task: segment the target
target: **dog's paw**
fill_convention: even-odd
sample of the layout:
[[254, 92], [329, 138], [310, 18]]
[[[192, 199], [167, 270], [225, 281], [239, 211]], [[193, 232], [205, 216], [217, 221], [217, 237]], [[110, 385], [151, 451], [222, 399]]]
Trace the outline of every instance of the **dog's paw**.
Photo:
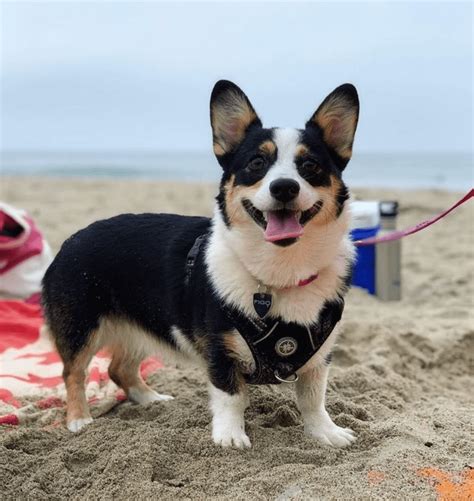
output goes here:
[[244, 431], [243, 427], [239, 426], [232, 426], [234, 427], [226, 426], [214, 425], [213, 428], [212, 437], [215, 444], [224, 447], [229, 447], [233, 446], [242, 449], [251, 447], [251, 443], [249, 438]]
[[133, 401], [141, 405], [147, 405], [154, 402], [161, 401], [168, 401], [175, 399], [172, 396], [164, 394], [160, 394], [153, 390], [149, 388], [141, 389], [142, 388], [131, 387], [128, 392], [128, 397]]
[[317, 425], [313, 425], [305, 427], [305, 433], [312, 438], [316, 439], [319, 443], [333, 447], [346, 447], [352, 444], [356, 439], [354, 432], [348, 428], [343, 428], [338, 426], [329, 419]]
[[77, 432], [87, 425], [91, 423], [93, 421], [92, 417], [84, 417], [86, 418], [81, 418], [73, 420], [67, 423], [67, 426], [68, 430], [74, 433]]

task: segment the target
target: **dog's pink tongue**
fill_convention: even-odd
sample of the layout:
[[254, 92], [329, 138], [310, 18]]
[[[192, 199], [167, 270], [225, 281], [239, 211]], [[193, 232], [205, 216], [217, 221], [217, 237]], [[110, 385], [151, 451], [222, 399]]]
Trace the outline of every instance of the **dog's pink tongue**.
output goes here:
[[283, 213], [276, 211], [269, 211], [267, 214], [267, 225], [264, 234], [266, 241], [272, 242], [292, 238], [299, 238], [303, 233], [303, 228], [300, 224], [298, 218], [298, 212], [289, 212]]

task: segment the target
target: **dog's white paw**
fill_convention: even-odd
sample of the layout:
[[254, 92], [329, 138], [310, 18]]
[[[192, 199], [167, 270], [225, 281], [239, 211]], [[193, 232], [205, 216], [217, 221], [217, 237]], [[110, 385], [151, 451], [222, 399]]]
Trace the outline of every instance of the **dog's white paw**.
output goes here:
[[245, 432], [244, 412], [247, 400], [246, 390], [232, 395], [210, 385], [210, 394], [211, 400], [210, 405], [213, 416], [212, 423], [212, 437], [215, 444], [224, 447], [229, 447], [233, 446], [241, 449], [251, 447], [251, 443]]
[[91, 423], [93, 421], [92, 417], [87, 417], [85, 418], [81, 418], [73, 420], [67, 423], [67, 428], [72, 432], [77, 432], [87, 425]]
[[172, 396], [164, 394], [160, 394], [150, 388], [146, 388], [145, 390], [135, 387], [131, 387], [128, 391], [128, 397], [135, 402], [141, 405], [146, 405], [158, 401], [167, 401], [175, 399]]
[[245, 432], [243, 426], [234, 425], [234, 426], [222, 424], [213, 424], [212, 437], [215, 444], [224, 447], [229, 447], [233, 446], [242, 449], [251, 447], [251, 443], [249, 438]]
[[333, 447], [347, 447], [357, 439], [352, 429], [339, 427], [333, 422], [329, 416], [321, 416], [321, 418], [310, 424], [305, 426], [305, 433], [312, 438], [316, 439], [319, 443]]

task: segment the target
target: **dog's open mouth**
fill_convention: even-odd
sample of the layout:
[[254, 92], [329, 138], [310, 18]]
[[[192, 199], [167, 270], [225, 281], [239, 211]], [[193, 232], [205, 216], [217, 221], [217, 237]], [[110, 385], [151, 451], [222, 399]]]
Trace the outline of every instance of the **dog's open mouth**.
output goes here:
[[303, 235], [304, 230], [303, 226], [309, 221], [322, 209], [323, 201], [318, 201], [309, 209], [305, 211], [297, 211], [284, 208], [278, 210], [266, 211], [265, 214], [254, 206], [248, 199], [242, 199], [243, 206], [256, 223], [264, 229], [264, 236], [266, 241], [282, 245], [288, 245], [294, 242]]

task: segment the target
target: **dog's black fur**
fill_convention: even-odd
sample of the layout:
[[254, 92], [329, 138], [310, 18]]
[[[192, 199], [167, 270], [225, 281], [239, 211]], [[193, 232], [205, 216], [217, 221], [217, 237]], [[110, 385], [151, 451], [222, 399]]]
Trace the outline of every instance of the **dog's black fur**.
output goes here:
[[194, 345], [198, 336], [206, 337], [204, 356], [210, 361], [211, 379], [215, 386], [232, 394], [237, 390], [233, 373], [235, 361], [227, 356], [221, 334], [230, 330], [232, 326], [224, 313], [209, 281], [203, 261], [204, 252], [200, 252], [195, 262], [192, 280], [185, 286], [185, 266], [187, 255], [197, 237], [209, 232], [211, 219], [202, 217], [189, 217], [170, 214], [125, 214], [94, 223], [70, 237], [64, 244], [44, 277], [43, 286], [43, 305], [51, 333], [60, 333], [55, 338], [58, 350], [63, 360], [68, 362], [87, 345], [90, 335], [98, 328], [100, 319], [109, 316], [130, 321], [178, 349], [170, 331], [171, 326], [177, 326]]

